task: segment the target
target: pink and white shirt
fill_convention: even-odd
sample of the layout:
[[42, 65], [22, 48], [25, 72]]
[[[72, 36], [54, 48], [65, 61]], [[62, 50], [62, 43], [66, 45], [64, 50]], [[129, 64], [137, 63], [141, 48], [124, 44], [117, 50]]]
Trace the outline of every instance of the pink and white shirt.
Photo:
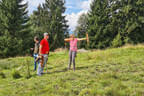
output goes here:
[[70, 51], [77, 51], [77, 42], [78, 42], [77, 38], [74, 38], [74, 40], [70, 40]]

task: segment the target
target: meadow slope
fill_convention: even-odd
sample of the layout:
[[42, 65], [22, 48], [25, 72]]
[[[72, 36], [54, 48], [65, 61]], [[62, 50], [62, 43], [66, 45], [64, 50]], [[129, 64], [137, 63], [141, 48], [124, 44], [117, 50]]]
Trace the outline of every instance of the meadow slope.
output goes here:
[[[144, 96], [144, 46], [127, 46], [129, 47], [116, 48], [104, 50], [97, 50], [84, 53], [78, 53], [76, 60], [76, 70], [74, 73], [72, 70], [68, 71], [67, 69], [68, 61], [68, 52], [63, 52], [51, 53], [49, 57], [48, 64], [48, 73], [40, 77], [36, 75], [36, 73], [33, 69], [33, 57], [20, 57], [4, 59], [0, 59], [0, 96]], [[19, 72], [21, 76], [19, 79], [14, 79], [12, 75], [15, 70]], [[30, 71], [31, 77], [27, 79], [26, 77], [28, 73], [27, 72], [27, 64], [31, 65], [30, 66]]]

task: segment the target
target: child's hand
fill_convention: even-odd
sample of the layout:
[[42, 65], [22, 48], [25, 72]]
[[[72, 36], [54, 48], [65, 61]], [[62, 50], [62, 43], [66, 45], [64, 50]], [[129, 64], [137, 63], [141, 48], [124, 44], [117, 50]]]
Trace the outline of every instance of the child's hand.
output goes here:
[[35, 48], [31, 48], [29, 49], [33, 51], [34, 49]]

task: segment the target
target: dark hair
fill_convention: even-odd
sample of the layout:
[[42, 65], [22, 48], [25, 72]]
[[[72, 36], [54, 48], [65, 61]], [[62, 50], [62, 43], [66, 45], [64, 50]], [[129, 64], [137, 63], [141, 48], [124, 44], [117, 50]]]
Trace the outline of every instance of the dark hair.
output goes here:
[[39, 38], [36, 36], [33, 38], [38, 41], [39, 41]]

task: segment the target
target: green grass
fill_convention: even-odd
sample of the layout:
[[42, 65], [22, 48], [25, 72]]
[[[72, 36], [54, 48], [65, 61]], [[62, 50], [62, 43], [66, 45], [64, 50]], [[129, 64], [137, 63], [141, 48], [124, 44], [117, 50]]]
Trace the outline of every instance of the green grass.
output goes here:
[[[33, 70], [33, 58], [29, 57], [20, 57], [4, 59], [0, 60], [0, 74], [4, 74], [5, 78], [4, 79], [2, 75], [0, 75], [0, 96], [144, 96], [144, 50], [143, 46], [128, 46], [130, 47], [116, 48], [112, 49], [102, 50], [93, 51], [85, 53], [78, 53], [76, 60], [76, 70], [75, 72], [71, 71], [73, 70], [67, 71], [68, 61], [68, 51], [67, 53], [63, 52], [51, 53], [49, 57], [48, 64], [48, 74], [45, 74], [39, 78]], [[21, 76], [19, 79], [14, 79], [11, 73], [15, 70], [19, 71], [19, 72]], [[30, 64], [30, 72], [31, 76], [28, 80], [27, 77], [27, 68], [26, 63]]]

